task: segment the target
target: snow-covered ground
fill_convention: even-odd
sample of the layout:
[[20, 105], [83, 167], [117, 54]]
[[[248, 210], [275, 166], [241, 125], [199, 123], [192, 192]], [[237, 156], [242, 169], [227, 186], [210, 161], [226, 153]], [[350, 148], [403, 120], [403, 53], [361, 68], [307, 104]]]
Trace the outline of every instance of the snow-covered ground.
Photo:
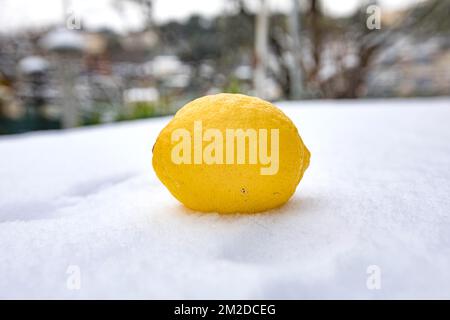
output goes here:
[[[450, 99], [416, 99], [412, 100], [385, 100], [361, 102], [296, 102], [278, 104], [293, 119], [312, 154], [311, 163], [294, 197], [282, 208], [264, 214], [238, 215], [200, 214], [186, 209], [175, 200], [157, 179], [151, 167], [151, 149], [157, 135], [170, 118], [155, 119], [65, 131], [27, 134], [0, 138], [0, 298], [450, 298]], [[373, 265], [380, 271], [381, 289], [370, 291], [366, 283], [378, 273], [367, 274], [368, 267]], [[78, 291], [74, 278], [80, 274], [81, 286]]]

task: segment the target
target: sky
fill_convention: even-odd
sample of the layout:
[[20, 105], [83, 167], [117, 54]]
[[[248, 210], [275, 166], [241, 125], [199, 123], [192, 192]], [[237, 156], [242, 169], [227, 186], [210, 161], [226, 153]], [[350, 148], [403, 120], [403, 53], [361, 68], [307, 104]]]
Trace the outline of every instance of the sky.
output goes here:
[[[108, 27], [120, 32], [139, 29], [143, 20], [141, 10], [130, 0], [66, 0], [68, 4], [69, 14], [75, 14], [80, 17], [85, 27], [90, 28]], [[67, 16], [64, 12], [63, 0], [0, 0], [0, 31], [7, 32], [24, 28], [32, 28], [44, 26], [49, 24], [62, 23]], [[206, 16], [217, 15], [231, 10], [229, 0], [154, 0], [153, 20], [160, 22], [176, 19], [184, 19], [193, 14], [200, 14]], [[326, 12], [333, 15], [342, 16], [353, 12], [363, 0], [323, 0]], [[379, 0], [382, 10], [392, 10], [404, 8], [425, 0]], [[270, 8], [275, 11], [288, 12], [291, 7], [292, 0], [268, 0]], [[259, 0], [245, 0], [249, 8], [258, 9]], [[122, 5], [117, 6], [118, 2]]]

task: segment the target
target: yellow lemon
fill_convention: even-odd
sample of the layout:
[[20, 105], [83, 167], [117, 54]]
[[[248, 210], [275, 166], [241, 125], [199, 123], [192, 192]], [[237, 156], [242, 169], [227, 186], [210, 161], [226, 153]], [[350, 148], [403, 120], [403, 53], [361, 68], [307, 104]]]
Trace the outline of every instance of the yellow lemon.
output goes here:
[[177, 199], [189, 208], [204, 212], [235, 213], [250, 213], [259, 212], [280, 206], [290, 199], [309, 164], [310, 153], [303, 143], [293, 122], [279, 109], [270, 103], [258, 98], [237, 94], [218, 94], [201, 97], [187, 104], [177, 112], [174, 117], [158, 136], [153, 151], [153, 167], [160, 180]]

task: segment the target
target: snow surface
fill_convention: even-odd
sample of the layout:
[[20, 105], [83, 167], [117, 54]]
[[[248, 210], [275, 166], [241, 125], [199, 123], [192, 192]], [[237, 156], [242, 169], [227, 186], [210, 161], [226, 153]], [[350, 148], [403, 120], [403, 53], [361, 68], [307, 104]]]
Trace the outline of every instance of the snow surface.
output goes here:
[[[341, 101], [279, 103], [293, 120], [312, 154], [311, 163], [295, 195], [284, 207], [267, 213], [252, 215], [201, 214], [186, 209], [175, 200], [157, 179], [151, 167], [151, 148], [159, 131], [170, 119], [164, 118], [65, 131], [27, 134], [0, 138], [0, 298], [352, 298], [450, 298], [450, 99], [416, 99], [357, 102]], [[366, 285], [369, 265], [378, 265], [381, 271], [381, 290], [369, 290]], [[79, 266], [81, 273], [81, 290], [69, 290], [66, 283], [70, 275], [66, 273], [70, 265]]]

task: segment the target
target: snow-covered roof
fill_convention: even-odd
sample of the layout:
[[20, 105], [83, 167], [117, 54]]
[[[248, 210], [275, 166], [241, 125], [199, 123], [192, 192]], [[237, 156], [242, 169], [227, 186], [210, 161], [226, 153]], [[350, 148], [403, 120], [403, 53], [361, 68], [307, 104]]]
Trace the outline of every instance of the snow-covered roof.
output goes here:
[[57, 28], [59, 29], [52, 30], [41, 39], [41, 45], [48, 50], [53, 51], [68, 51], [79, 52], [83, 51], [86, 45], [85, 40], [82, 34], [77, 31], [64, 28]]
[[148, 87], [144, 88], [134, 88], [128, 89], [124, 91], [124, 97], [125, 103], [144, 102], [156, 102], [159, 98], [159, 93], [157, 89], [153, 87]]
[[234, 74], [238, 79], [243, 80], [251, 80], [253, 75], [253, 70], [251, 66], [247, 65], [240, 65], [235, 69]]
[[144, 64], [143, 67], [146, 73], [151, 74], [156, 77], [164, 78], [165, 77], [177, 74], [190, 74], [190, 67], [182, 62], [177, 56], [169, 55], [160, 55], [162, 56], [157, 56], [152, 60]]
[[19, 63], [19, 70], [24, 74], [31, 74], [46, 71], [49, 67], [49, 63], [45, 58], [38, 56], [30, 56], [23, 58]]
[[[177, 202], [157, 178], [151, 166], [152, 147], [159, 132], [169, 121], [168, 117], [64, 131], [42, 132], [0, 138], [0, 298], [174, 298], [209, 299], [234, 298], [449, 298], [450, 268], [450, 170], [449, 128], [450, 103], [448, 99], [432, 99], [340, 101], [304, 101], [279, 104], [296, 125], [311, 154], [311, 164], [292, 199], [284, 207], [261, 214], [237, 215], [202, 214], [185, 208]], [[370, 290], [372, 270], [380, 271], [381, 290]], [[68, 286], [78, 274], [82, 278], [80, 291]]]

